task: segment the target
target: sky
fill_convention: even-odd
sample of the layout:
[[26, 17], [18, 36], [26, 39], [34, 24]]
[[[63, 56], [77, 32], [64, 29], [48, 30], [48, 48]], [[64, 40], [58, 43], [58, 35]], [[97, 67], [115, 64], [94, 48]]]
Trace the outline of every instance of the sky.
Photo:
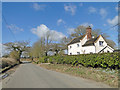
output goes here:
[[113, 40], [117, 45], [117, 40], [118, 36], [117, 27], [113, 28], [110, 28], [113, 26], [117, 24], [118, 22], [118, 3], [116, 2], [78, 2], [74, 3], [70, 2], [38, 2], [40, 3], [34, 2], [9, 2], [3, 2], [2, 7], [2, 13], [4, 17], [3, 19], [2, 17], [2, 43], [12, 42], [16, 41], [29, 40], [31, 45], [35, 42], [41, 37], [49, 31], [53, 34], [51, 38], [58, 41], [62, 38], [66, 36], [66, 37], [71, 33], [72, 33], [75, 28], [80, 25], [88, 26], [89, 24], [92, 28], [93, 29], [102, 29], [100, 30], [104, 33], [107, 33], [110, 37], [109, 39]]

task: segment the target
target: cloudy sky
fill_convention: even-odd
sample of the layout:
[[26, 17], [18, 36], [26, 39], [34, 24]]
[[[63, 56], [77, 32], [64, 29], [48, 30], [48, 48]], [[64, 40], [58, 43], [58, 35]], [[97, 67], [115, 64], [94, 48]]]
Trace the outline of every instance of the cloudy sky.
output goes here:
[[[113, 2], [109, 3], [110, 2], [104, 3], [97, 2], [95, 3], [91, 2], [91, 3], [86, 2], [82, 3], [83, 2], [75, 3], [56, 3], [58, 2], [51, 3], [53, 2], [45, 3], [28, 3], [22, 2], [24, 3], [3, 3], [2, 10], [3, 10], [3, 14], [6, 20], [3, 19], [3, 26], [2, 35], [3, 43], [14, 41], [16, 40], [29, 40], [31, 41], [31, 45], [41, 37], [49, 31], [51, 32], [49, 33], [53, 33], [53, 36], [50, 38], [54, 38], [55, 40], [59, 40], [63, 37], [68, 36], [72, 31], [73, 33], [73, 29], [80, 25], [84, 25], [86, 26], [90, 25], [93, 29], [101, 29], [101, 30], [109, 35], [110, 35], [110, 39], [114, 40], [117, 44], [117, 28], [110, 28], [118, 23], [118, 11], [117, 2]], [[8, 25], [6, 25], [5, 20], [8, 23]], [[12, 33], [8, 30], [11, 29], [12, 31]], [[14, 35], [16, 37], [13, 37], [13, 33]]]

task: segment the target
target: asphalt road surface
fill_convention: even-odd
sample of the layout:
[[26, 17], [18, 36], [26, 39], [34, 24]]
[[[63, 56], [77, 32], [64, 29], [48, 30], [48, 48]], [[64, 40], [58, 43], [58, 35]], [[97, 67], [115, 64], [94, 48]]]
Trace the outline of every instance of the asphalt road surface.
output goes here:
[[110, 88], [109, 86], [99, 82], [99, 83], [94, 81], [85, 79], [78, 77], [72, 76], [65, 74], [49, 70], [47, 70], [31, 63], [24, 63], [26, 64], [21, 64], [12, 75], [3, 80], [2, 87], [5, 88]]

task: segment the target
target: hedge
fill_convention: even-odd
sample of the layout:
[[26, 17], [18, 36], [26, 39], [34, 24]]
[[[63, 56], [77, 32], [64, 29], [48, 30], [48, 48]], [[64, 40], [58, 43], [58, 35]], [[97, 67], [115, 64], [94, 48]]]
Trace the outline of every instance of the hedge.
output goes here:
[[86, 67], [91, 67], [98, 68], [96, 67], [108, 68], [115, 69], [115, 68], [119, 69], [120, 67], [120, 61], [119, 57], [120, 59], [120, 54], [116, 53], [103, 53], [101, 54], [84, 54], [73, 56], [52, 56], [40, 58], [40, 61], [39, 62], [45, 63], [47, 62], [59, 64], [71, 64], [73, 66], [82, 65]]
[[15, 65], [20, 63], [16, 60], [11, 58], [0, 58], [0, 68], [2, 68], [2, 69], [6, 67], [10, 67]]

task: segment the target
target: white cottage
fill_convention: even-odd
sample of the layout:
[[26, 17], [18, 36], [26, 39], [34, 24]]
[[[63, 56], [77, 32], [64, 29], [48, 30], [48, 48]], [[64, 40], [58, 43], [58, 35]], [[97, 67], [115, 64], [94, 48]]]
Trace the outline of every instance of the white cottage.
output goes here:
[[108, 52], [112, 52], [115, 50], [110, 46], [109, 46], [105, 39], [102, 35], [100, 35], [97, 37], [96, 38], [92, 37], [91, 32], [91, 27], [90, 26], [86, 28], [86, 34], [82, 36], [72, 39], [68, 44], [68, 55], [76, 55], [83, 54], [98, 53]]

